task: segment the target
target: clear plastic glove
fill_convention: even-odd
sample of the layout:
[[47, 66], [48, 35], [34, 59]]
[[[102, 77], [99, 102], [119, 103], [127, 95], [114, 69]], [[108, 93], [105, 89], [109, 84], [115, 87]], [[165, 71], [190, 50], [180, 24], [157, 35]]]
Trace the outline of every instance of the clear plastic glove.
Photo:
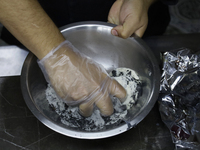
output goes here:
[[49, 82], [56, 92], [58, 96], [64, 100], [68, 105], [79, 105], [79, 109], [81, 114], [86, 117], [90, 116], [93, 112], [93, 108], [95, 105], [99, 108], [102, 115], [107, 116], [111, 115], [113, 112], [113, 105], [109, 95], [117, 96], [122, 101], [126, 96], [126, 92], [124, 88], [115, 80], [109, 77], [106, 71], [102, 66], [86, 56], [78, 51], [70, 42], [66, 41], [58, 46], [45, 56], [42, 60], [38, 61], [38, 63], [46, 78], [47, 82]]
[[108, 22], [118, 25], [112, 29], [111, 32], [113, 35], [118, 36], [122, 38], [126, 38], [130, 37], [133, 33], [137, 34], [140, 37], [142, 37], [147, 27], [148, 21], [148, 10], [150, 6], [155, 0], [116, 0], [116, 1], [111, 8], [108, 17]]

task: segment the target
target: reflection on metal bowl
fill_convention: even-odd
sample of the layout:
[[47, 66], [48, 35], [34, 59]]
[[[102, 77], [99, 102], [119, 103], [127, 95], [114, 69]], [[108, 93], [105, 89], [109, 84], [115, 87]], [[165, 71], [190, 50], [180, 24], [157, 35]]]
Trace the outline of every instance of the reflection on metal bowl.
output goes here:
[[68, 136], [83, 139], [97, 139], [109, 137], [122, 133], [126, 131], [132, 127], [138, 124], [150, 111], [156, 102], [159, 91], [160, 80], [160, 76], [159, 67], [155, 57], [152, 52], [140, 38], [135, 36], [127, 39], [123, 39], [118, 37], [112, 36], [110, 32], [113, 26], [112, 24], [100, 22], [81, 22], [68, 25], [61, 28], [61, 31], [65, 38], [71, 42], [80, 51], [93, 59], [97, 62], [103, 65], [108, 72], [116, 68], [123, 67], [129, 68], [136, 71], [139, 77], [142, 82], [142, 95], [139, 97], [138, 102], [139, 107], [132, 107], [128, 112], [126, 120], [128, 120], [128, 125], [125, 121], [116, 126], [109, 126], [102, 130], [98, 131], [91, 132], [69, 127], [61, 123], [58, 114], [51, 110], [45, 95], [45, 91], [47, 87], [47, 84], [41, 71], [37, 63], [37, 59], [31, 52], [27, 57], [24, 63], [21, 76], [21, 86], [23, 95], [26, 103], [29, 108], [36, 117], [44, 124], [48, 127], [57, 132]]

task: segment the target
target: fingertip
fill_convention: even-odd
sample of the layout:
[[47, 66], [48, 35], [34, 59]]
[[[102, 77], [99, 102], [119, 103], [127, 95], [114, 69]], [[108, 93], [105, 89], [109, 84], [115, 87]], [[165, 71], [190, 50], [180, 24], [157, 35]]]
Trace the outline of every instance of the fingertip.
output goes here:
[[122, 87], [120, 90], [121, 94], [120, 92], [119, 96], [120, 94], [119, 98], [122, 99], [126, 98], [127, 96], [127, 92], [124, 87], [120, 86]]
[[114, 36], [115, 32], [114, 34], [115, 30], [117, 32], [117, 36], [122, 38], [125, 39], [129, 37], [130, 35], [129, 36], [130, 33], [126, 31], [122, 25], [119, 25], [115, 27], [112, 32], [114, 33], [112, 33]]
[[96, 102], [96, 105], [99, 109], [102, 116], [106, 117], [112, 115], [114, 111], [113, 104], [109, 96], [110, 95], [105, 95], [105, 96], [101, 98], [101, 99]]
[[84, 103], [80, 105], [79, 106], [79, 112], [82, 116], [86, 117], [90, 117], [92, 115], [93, 111], [93, 105], [88, 105], [88, 103]]
[[121, 86], [121, 88], [120, 86], [117, 94], [116, 97], [119, 98], [120, 101], [123, 102], [126, 100], [127, 94], [126, 90]]
[[105, 117], [111, 116], [114, 112], [114, 108], [113, 107], [108, 110], [100, 110], [101, 115]]
[[117, 36], [118, 36], [118, 31], [116, 29], [112, 29], [111, 32], [112, 35]]
[[110, 88], [110, 93], [114, 96], [118, 98], [121, 102], [124, 102], [126, 100], [127, 94], [126, 89], [120, 84], [115, 80], [113, 78], [113, 83], [111, 87]]

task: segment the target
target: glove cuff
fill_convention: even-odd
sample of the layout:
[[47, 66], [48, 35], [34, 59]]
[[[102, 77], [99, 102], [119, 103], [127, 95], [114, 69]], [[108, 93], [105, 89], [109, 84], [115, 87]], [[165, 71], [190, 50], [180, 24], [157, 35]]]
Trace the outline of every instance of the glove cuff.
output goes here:
[[65, 41], [61, 43], [61, 44], [54, 48], [44, 57], [40, 60], [36, 61], [40, 64], [43, 64], [45, 60], [49, 58], [51, 56], [58, 50], [62, 47], [63, 47], [63, 45], [67, 44], [69, 48], [70, 46], [72, 49], [73, 45], [71, 44], [72, 43], [66, 40]]

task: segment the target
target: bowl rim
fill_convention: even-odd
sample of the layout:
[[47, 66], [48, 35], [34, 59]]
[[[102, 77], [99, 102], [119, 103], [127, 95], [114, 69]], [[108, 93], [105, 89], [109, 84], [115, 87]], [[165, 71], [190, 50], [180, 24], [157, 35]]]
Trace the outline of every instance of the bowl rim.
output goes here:
[[[53, 122], [40, 112], [40, 110], [35, 106], [33, 98], [31, 97], [31, 93], [28, 87], [29, 87], [28, 82], [28, 71], [30, 67], [31, 60], [34, 59], [35, 55], [30, 52], [25, 60], [22, 68], [21, 75], [20, 79], [23, 98], [24, 98], [25, 102], [30, 110], [38, 120], [51, 129], [61, 134], [71, 137], [81, 139], [100, 139], [114, 136], [124, 132], [130, 129], [135, 126], [146, 117], [156, 103], [158, 97], [160, 84], [160, 71], [158, 63], [156, 58], [151, 50], [142, 39], [135, 35], [129, 38], [130, 39], [134, 39], [148, 51], [149, 51], [148, 55], [152, 61], [154, 74], [154, 85], [153, 83], [154, 92], [151, 93], [149, 102], [147, 107], [138, 113], [135, 119], [126, 124], [124, 124], [116, 128], [108, 130], [108, 131], [95, 132], [91, 132], [75, 131], [67, 129]], [[80, 22], [69, 24], [60, 28], [61, 33], [72, 28], [79, 26], [91, 25], [92, 26], [100, 26], [98, 25], [105, 26], [111, 28], [115, 26], [117, 26], [116, 25], [104, 22], [96, 21], [82, 21], [84, 22]]]

